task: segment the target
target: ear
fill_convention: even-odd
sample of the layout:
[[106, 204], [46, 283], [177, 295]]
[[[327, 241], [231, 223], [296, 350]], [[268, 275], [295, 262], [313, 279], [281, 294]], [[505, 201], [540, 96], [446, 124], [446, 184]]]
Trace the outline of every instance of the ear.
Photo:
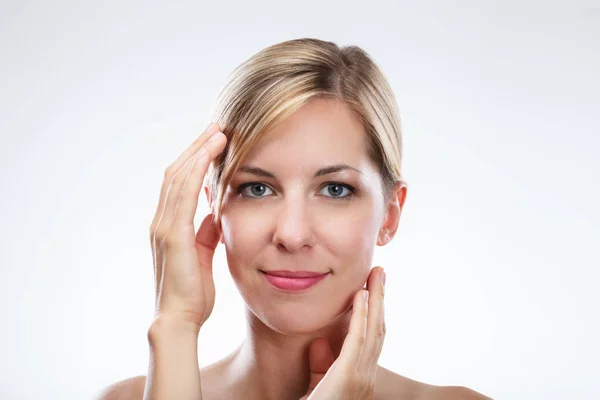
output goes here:
[[407, 187], [405, 182], [400, 181], [395, 185], [390, 198], [387, 204], [384, 219], [380, 228], [377, 241], [377, 245], [384, 246], [392, 240], [396, 233], [406, 198], [407, 192]]
[[[205, 193], [209, 207], [209, 208], [212, 212], [213, 207], [212, 202], [212, 197], [210, 192], [208, 186], [204, 186]], [[224, 244], [223, 236], [221, 230], [219, 242], [223, 244]], [[220, 231], [220, 226], [219, 229]]]
[[209, 207], [212, 211], [212, 199], [208, 186], [204, 186], [205, 193], [207, 201], [209, 205]]

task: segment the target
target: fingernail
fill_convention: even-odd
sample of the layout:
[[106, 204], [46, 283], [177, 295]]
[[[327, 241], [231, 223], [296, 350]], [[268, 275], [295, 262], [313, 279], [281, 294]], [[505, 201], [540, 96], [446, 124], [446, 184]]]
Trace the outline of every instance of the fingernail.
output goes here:
[[383, 270], [382, 272], [381, 279], [383, 285], [385, 285], [386, 279], [386, 274]]
[[362, 295], [364, 300], [367, 301], [368, 301], [369, 295], [369, 291], [367, 290], [363, 290], [363, 294]]
[[219, 138], [219, 136], [221, 133], [222, 132], [217, 132], [213, 134], [208, 141], [209, 142], [213, 141]]

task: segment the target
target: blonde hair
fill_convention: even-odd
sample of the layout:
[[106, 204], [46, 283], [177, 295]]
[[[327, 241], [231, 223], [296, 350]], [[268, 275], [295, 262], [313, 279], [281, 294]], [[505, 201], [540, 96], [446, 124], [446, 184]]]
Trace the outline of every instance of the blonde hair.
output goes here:
[[211, 166], [208, 177], [213, 204], [214, 221], [221, 217], [224, 194], [231, 179], [246, 155], [265, 133], [314, 98], [330, 98], [342, 101], [352, 109], [362, 122], [370, 144], [368, 153], [381, 172], [383, 199], [388, 199], [395, 184], [402, 181], [402, 139], [398, 109], [394, 95], [384, 75], [366, 52], [358, 46], [339, 47], [335, 43], [312, 38], [301, 38], [282, 42], [263, 49], [236, 68], [232, 73], [229, 81], [219, 95], [213, 121], [217, 122], [228, 139], [227, 146]]

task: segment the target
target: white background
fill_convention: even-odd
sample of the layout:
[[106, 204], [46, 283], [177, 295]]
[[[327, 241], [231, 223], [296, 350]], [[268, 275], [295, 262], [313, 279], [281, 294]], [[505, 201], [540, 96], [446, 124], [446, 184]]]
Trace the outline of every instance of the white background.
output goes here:
[[[131, 376], [145, 374], [148, 360], [147, 329], [153, 314], [153, 272], [148, 230], [156, 208], [164, 171], [208, 124], [218, 92], [235, 66], [266, 46], [291, 38], [312, 37], [364, 47], [381, 67], [397, 95], [404, 133], [404, 172], [410, 187], [398, 234], [392, 244], [375, 254], [375, 265], [385, 266], [388, 278], [386, 305], [388, 332], [380, 364], [412, 379], [440, 385], [465, 385], [497, 399], [600, 399], [598, 270], [600, 266], [599, 156], [600, 136], [600, 5], [594, 1], [559, 1], [418, 1], [174, 2], [127, 1], [99, 2], [2, 1], [0, 15], [0, 177], [1, 191], [0, 312], [0, 397], [4, 399], [91, 399], [103, 386]], [[217, 306], [199, 338], [199, 359], [203, 366], [229, 353], [243, 339], [243, 304], [232, 282], [220, 246], [215, 263]], [[208, 212], [203, 195], [196, 222]]]

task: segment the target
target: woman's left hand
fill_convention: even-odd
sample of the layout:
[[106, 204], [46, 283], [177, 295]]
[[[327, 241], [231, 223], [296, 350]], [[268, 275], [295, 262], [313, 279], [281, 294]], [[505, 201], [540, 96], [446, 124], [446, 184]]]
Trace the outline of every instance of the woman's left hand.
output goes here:
[[372, 269], [367, 282], [367, 290], [362, 289], [355, 294], [353, 301], [352, 315], [348, 332], [341, 349], [339, 357], [334, 361], [332, 351], [328, 342], [325, 338], [319, 338], [312, 342], [309, 352], [311, 375], [308, 391], [300, 400], [372, 400], [374, 396], [375, 382], [379, 356], [381, 352], [386, 331], [384, 317], [384, 292], [385, 274], [381, 266]]

